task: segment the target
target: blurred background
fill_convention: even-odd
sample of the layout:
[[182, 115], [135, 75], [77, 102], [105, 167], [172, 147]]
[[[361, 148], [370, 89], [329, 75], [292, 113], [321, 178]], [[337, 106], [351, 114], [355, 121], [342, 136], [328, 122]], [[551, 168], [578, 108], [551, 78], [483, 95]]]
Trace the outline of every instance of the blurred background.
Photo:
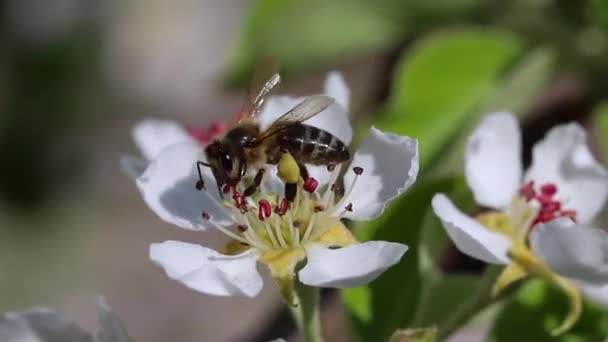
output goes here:
[[[352, 91], [352, 121], [364, 134], [369, 124], [421, 139], [422, 170], [437, 178], [461, 173], [463, 138], [483, 112], [510, 109], [522, 117], [527, 148], [556, 123], [577, 120], [590, 129], [592, 145], [599, 159], [607, 157], [608, 107], [604, 103], [608, 96], [608, 1], [526, 0], [501, 1], [497, 0], [305, 0], [145, 0], [4, 0], [0, 2], [0, 284], [0, 311], [18, 310], [34, 305], [49, 305], [93, 331], [95, 326], [94, 295], [103, 294], [137, 341], [260, 341], [293, 335], [293, 326], [270, 279], [261, 295], [253, 299], [221, 298], [198, 294], [169, 279], [147, 259], [148, 243], [172, 239], [221, 246], [222, 236], [181, 231], [162, 222], [142, 203], [134, 183], [119, 168], [120, 155], [137, 153], [131, 139], [131, 127], [141, 119], [151, 117], [175, 119], [190, 127], [202, 127], [236, 113], [256, 61], [266, 55], [280, 59], [285, 78], [280, 93], [308, 94], [320, 91], [326, 71], [341, 70]], [[458, 254], [442, 237], [419, 234], [402, 238], [411, 245], [424, 238], [438, 252], [432, 256], [443, 274], [478, 275], [482, 267]], [[349, 341], [347, 317], [355, 316], [336, 293], [329, 291], [323, 306], [331, 341]], [[582, 328], [579, 341], [591, 340], [607, 331], [608, 316], [599, 310], [593, 312], [593, 328]], [[482, 321], [453, 336], [453, 341], [481, 341], [492, 327]], [[495, 340], [507, 340], [499, 328], [519, 323], [506, 321], [491, 331]], [[420, 284], [421, 276], [402, 276], [402, 284]], [[403, 289], [417, 298], [415, 287]], [[520, 308], [515, 301], [501, 308]], [[415, 219], [409, 228], [419, 232], [418, 226]]]

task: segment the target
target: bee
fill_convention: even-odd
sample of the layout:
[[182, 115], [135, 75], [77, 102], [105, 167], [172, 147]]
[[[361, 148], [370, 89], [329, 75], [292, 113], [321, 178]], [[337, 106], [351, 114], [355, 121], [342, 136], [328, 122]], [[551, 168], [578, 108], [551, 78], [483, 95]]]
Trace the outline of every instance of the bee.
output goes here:
[[[221, 139], [216, 139], [205, 148], [206, 162], [199, 161], [197, 165], [199, 176], [196, 186], [199, 190], [205, 187], [200, 166], [210, 167], [217, 184], [219, 193], [223, 197], [223, 192], [236, 191], [236, 185], [247, 175], [255, 173], [252, 183], [243, 191], [242, 196], [251, 196], [261, 184], [267, 164], [277, 165], [285, 153], [289, 153], [297, 163], [301, 176], [304, 180], [308, 179], [308, 172], [304, 164], [325, 165], [331, 170], [336, 165], [350, 159], [350, 153], [346, 145], [339, 139], [325, 130], [302, 123], [321, 112], [334, 103], [332, 98], [322, 95], [309, 96], [272, 123], [267, 129], [263, 129], [257, 119], [267, 95], [280, 81], [280, 75], [275, 72], [259, 87], [253, 86], [258, 89], [250, 92], [235, 124], [230, 127]], [[294, 183], [285, 183], [285, 197], [291, 203], [294, 199], [297, 191]]]

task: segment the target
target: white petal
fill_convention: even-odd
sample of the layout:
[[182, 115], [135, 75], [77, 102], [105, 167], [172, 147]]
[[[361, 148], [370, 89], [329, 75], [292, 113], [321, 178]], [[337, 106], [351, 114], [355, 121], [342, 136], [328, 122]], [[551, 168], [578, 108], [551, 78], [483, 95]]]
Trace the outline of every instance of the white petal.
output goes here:
[[325, 94], [335, 99], [337, 104], [341, 105], [347, 112], [350, 107], [350, 90], [347, 85], [341, 73], [336, 71], [333, 71], [328, 73], [325, 80], [324, 89]]
[[359, 243], [336, 249], [332, 249], [316, 244], [310, 244], [306, 245], [307, 257], [307, 264], [299, 273], [299, 280], [306, 285], [322, 287], [343, 288], [359, 286], [371, 282], [390, 267], [398, 262], [407, 250], [408, 246], [398, 243], [379, 241], [372, 241], [364, 243]]
[[97, 309], [99, 329], [97, 335], [99, 342], [128, 342], [132, 341], [128, 334], [124, 324], [118, 315], [114, 313], [103, 297], [99, 297], [97, 300]]
[[608, 284], [598, 285], [594, 285], [581, 282], [577, 282], [577, 283], [583, 294], [589, 301], [595, 304], [603, 307], [608, 308]]
[[586, 133], [578, 124], [573, 123], [557, 126], [548, 132], [545, 138], [534, 146], [532, 164], [526, 176], [526, 180], [532, 180], [539, 185], [546, 183], [555, 183], [558, 187], [557, 195], [563, 202], [563, 208], [576, 210], [577, 216], [577, 221], [581, 223], [590, 222], [604, 206], [608, 192], [608, 172], [593, 158], [586, 143]]
[[120, 158], [120, 162], [122, 170], [133, 180], [135, 180], [141, 176], [144, 172], [148, 166], [149, 162], [144, 159], [128, 155], [125, 155]]
[[69, 321], [54, 311], [47, 308], [35, 308], [22, 312], [10, 312], [0, 315], [0, 341], [15, 342], [48, 342], [52, 341], [73, 342], [93, 342], [92, 336], [78, 326], [75, 322]]
[[511, 113], [503, 112], [487, 115], [480, 123], [469, 138], [465, 155], [465, 170], [466, 180], [474, 195], [476, 202], [485, 206], [498, 209], [506, 207], [510, 203], [522, 180], [521, 139], [520, 129], [516, 118]]
[[221, 203], [215, 181], [209, 170], [205, 167], [203, 175], [207, 190], [199, 192], [195, 187], [198, 177], [196, 169], [196, 160], [203, 160], [201, 148], [198, 144], [179, 144], [164, 149], [150, 165], [141, 177], [137, 179], [137, 184], [145, 201], [152, 210], [165, 221], [187, 229], [204, 229], [210, 224], [202, 219], [202, 211], [207, 212], [214, 223], [227, 224], [233, 222], [230, 214]]
[[155, 243], [150, 245], [150, 259], [163, 268], [169, 277], [180, 282], [190, 288], [203, 293], [220, 296], [238, 296], [255, 297], [263, 287], [263, 281], [256, 268], [257, 254], [252, 250], [230, 257], [224, 256], [213, 250], [199, 245], [175, 241], [166, 241], [162, 243]]
[[454, 205], [444, 194], [436, 194], [432, 200], [432, 207], [434, 212], [440, 219], [446, 231], [459, 250], [465, 254], [488, 263], [501, 264], [506, 264], [510, 262], [507, 254], [512, 244], [510, 240], [504, 235], [492, 231], [482, 225], [474, 219], [464, 214], [458, 209]]
[[147, 119], [137, 124], [132, 131], [133, 138], [137, 146], [145, 158], [149, 160], [154, 158], [165, 148], [175, 144], [181, 143], [196, 142], [181, 125], [174, 121], [153, 119]]
[[558, 219], [545, 224], [539, 224], [535, 227], [530, 236], [530, 244], [535, 253], [541, 257], [555, 272], [567, 277], [598, 285], [608, 283], [608, 233], [602, 230], [582, 225], [573, 224], [569, 219]]
[[[340, 102], [346, 100], [344, 96], [348, 97], [348, 90], [343, 83], [339, 74], [330, 73], [326, 81], [326, 95], [331, 97], [336, 96], [340, 97], [336, 102], [326, 109], [304, 123], [324, 130], [335, 136], [347, 145], [351, 142], [353, 133], [347, 111], [348, 106], [345, 106]], [[258, 119], [263, 128], [267, 128], [282, 115], [286, 113], [302, 101], [305, 97], [277, 96], [272, 96], [267, 99], [263, 111], [259, 114]]]
[[[345, 217], [355, 220], [370, 220], [380, 216], [388, 204], [411, 186], [415, 181], [419, 170], [418, 141], [409, 137], [383, 132], [371, 126], [368, 138], [367, 138], [355, 155], [344, 177], [344, 184], [346, 193], [341, 205], [336, 210], [336, 214], [341, 213], [346, 205], [352, 203], [354, 211], [346, 213]], [[355, 177], [352, 167], [362, 167], [364, 171], [358, 178], [355, 185], [349, 194], [349, 190]]]

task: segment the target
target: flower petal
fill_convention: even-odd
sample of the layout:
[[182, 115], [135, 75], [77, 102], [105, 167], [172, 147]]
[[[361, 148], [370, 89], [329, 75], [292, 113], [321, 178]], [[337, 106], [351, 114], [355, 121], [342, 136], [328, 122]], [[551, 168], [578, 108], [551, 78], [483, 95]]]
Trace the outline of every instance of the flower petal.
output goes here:
[[324, 85], [324, 91], [326, 95], [331, 97], [335, 99], [337, 104], [341, 105], [348, 112], [350, 105], [350, 90], [347, 85], [341, 73], [336, 71], [332, 71], [327, 74]]
[[132, 341], [128, 334], [124, 324], [118, 315], [114, 313], [103, 297], [99, 297], [97, 300], [97, 309], [99, 328], [97, 335], [99, 342], [128, 342]]
[[536, 184], [555, 183], [558, 187], [557, 196], [564, 201], [563, 206], [568, 209], [572, 209], [576, 211], [577, 222], [584, 223], [590, 222], [604, 206], [608, 193], [608, 171], [593, 158], [586, 143], [586, 134], [583, 128], [575, 123], [560, 125], [549, 131], [545, 138], [534, 146], [532, 164], [526, 175], [526, 180], [534, 180]]
[[580, 288], [584, 296], [590, 301], [595, 304], [603, 307], [608, 309], [608, 284], [598, 285], [594, 285], [587, 283], [581, 282], [576, 283]]
[[509, 112], [499, 112], [487, 116], [483, 119], [469, 138], [465, 155], [465, 170], [466, 180], [474, 195], [476, 202], [485, 206], [498, 209], [507, 207], [517, 190], [521, 182], [522, 174], [521, 147], [521, 135], [517, 119]]
[[92, 336], [81, 328], [74, 322], [67, 320], [56, 312], [46, 308], [35, 308], [21, 312], [11, 312], [0, 315], [0, 341], [27, 342], [40, 342], [51, 341], [74, 342], [93, 342]]
[[141, 176], [144, 172], [148, 166], [148, 161], [144, 160], [144, 159], [128, 155], [125, 155], [120, 158], [120, 162], [122, 170], [133, 180], [135, 180]]
[[163, 268], [169, 277], [180, 282], [190, 288], [203, 293], [220, 296], [238, 296], [255, 297], [263, 287], [263, 281], [256, 268], [257, 254], [252, 250], [233, 256], [225, 256], [213, 250], [199, 245], [175, 241], [167, 241], [160, 243], [154, 243], [150, 245], [149, 255], [151, 260]]
[[[341, 76], [336, 73], [331, 73], [327, 76], [325, 88], [326, 95], [331, 97], [337, 96], [335, 103], [309, 120], [304, 121], [304, 123], [324, 130], [335, 136], [347, 145], [351, 143], [353, 131], [349, 121], [347, 110], [348, 106], [342, 102], [348, 100], [348, 91]], [[266, 101], [264, 109], [258, 116], [258, 120], [264, 128], [268, 127], [282, 115], [286, 113], [302, 101], [305, 97], [279, 96], [271, 96]]]
[[133, 138], [137, 146], [145, 158], [150, 160], [157, 156], [163, 149], [172, 145], [180, 143], [186, 143], [190, 142], [194, 143], [195, 141], [181, 125], [174, 121], [153, 119], [147, 119], [137, 124], [132, 131]]
[[322, 287], [343, 288], [359, 286], [371, 282], [390, 267], [398, 262], [407, 250], [408, 246], [398, 243], [379, 241], [372, 241], [364, 243], [358, 243], [336, 249], [327, 248], [318, 244], [310, 244], [306, 246], [307, 256], [307, 264], [299, 273], [299, 280], [306, 285]]
[[204, 229], [210, 224], [202, 219], [202, 211], [208, 212], [211, 222], [222, 224], [229, 224], [233, 221], [228, 211], [223, 206], [216, 188], [215, 179], [207, 168], [202, 169], [207, 191], [198, 191], [195, 187], [198, 177], [196, 169], [196, 161], [205, 159], [198, 144], [179, 144], [164, 149], [136, 181], [139, 189], [146, 203], [159, 217], [168, 222], [187, 229]]
[[442, 222], [443, 226], [451, 239], [461, 252], [470, 256], [488, 263], [501, 264], [506, 264], [510, 262], [507, 254], [512, 244], [510, 240], [504, 235], [492, 231], [482, 225], [474, 219], [464, 214], [454, 206], [454, 205], [445, 194], [436, 194], [432, 200], [432, 207], [435, 214], [439, 217]]
[[[345, 205], [336, 208], [336, 215], [340, 214], [350, 202], [353, 206], [353, 211], [345, 213], [344, 217], [356, 220], [370, 220], [380, 216], [388, 204], [411, 186], [415, 181], [419, 170], [418, 141], [409, 137], [383, 132], [371, 126], [369, 136], [355, 154], [350, 166], [363, 168], [363, 173], [357, 177], [356, 186], [352, 186], [356, 176], [352, 169], [347, 170], [343, 180], [347, 191], [341, 203]], [[348, 190], [352, 187], [352, 191]]]
[[557, 273], [564, 276], [589, 283], [598, 285], [608, 283], [608, 233], [602, 230], [583, 225], [574, 224], [568, 219], [563, 218], [554, 220], [545, 224], [539, 224], [535, 227], [530, 236], [530, 244], [535, 253]]

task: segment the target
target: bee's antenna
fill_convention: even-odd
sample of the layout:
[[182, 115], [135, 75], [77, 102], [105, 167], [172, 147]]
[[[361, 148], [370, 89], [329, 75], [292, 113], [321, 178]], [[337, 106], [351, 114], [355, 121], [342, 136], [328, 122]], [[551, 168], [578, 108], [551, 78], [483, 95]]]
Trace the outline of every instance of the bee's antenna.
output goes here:
[[210, 167], [210, 164], [201, 161], [197, 161], [197, 169], [199, 177], [199, 179], [196, 183], [196, 189], [200, 191], [201, 190], [205, 189], [205, 184], [202, 175], [201, 166], [208, 167]]

